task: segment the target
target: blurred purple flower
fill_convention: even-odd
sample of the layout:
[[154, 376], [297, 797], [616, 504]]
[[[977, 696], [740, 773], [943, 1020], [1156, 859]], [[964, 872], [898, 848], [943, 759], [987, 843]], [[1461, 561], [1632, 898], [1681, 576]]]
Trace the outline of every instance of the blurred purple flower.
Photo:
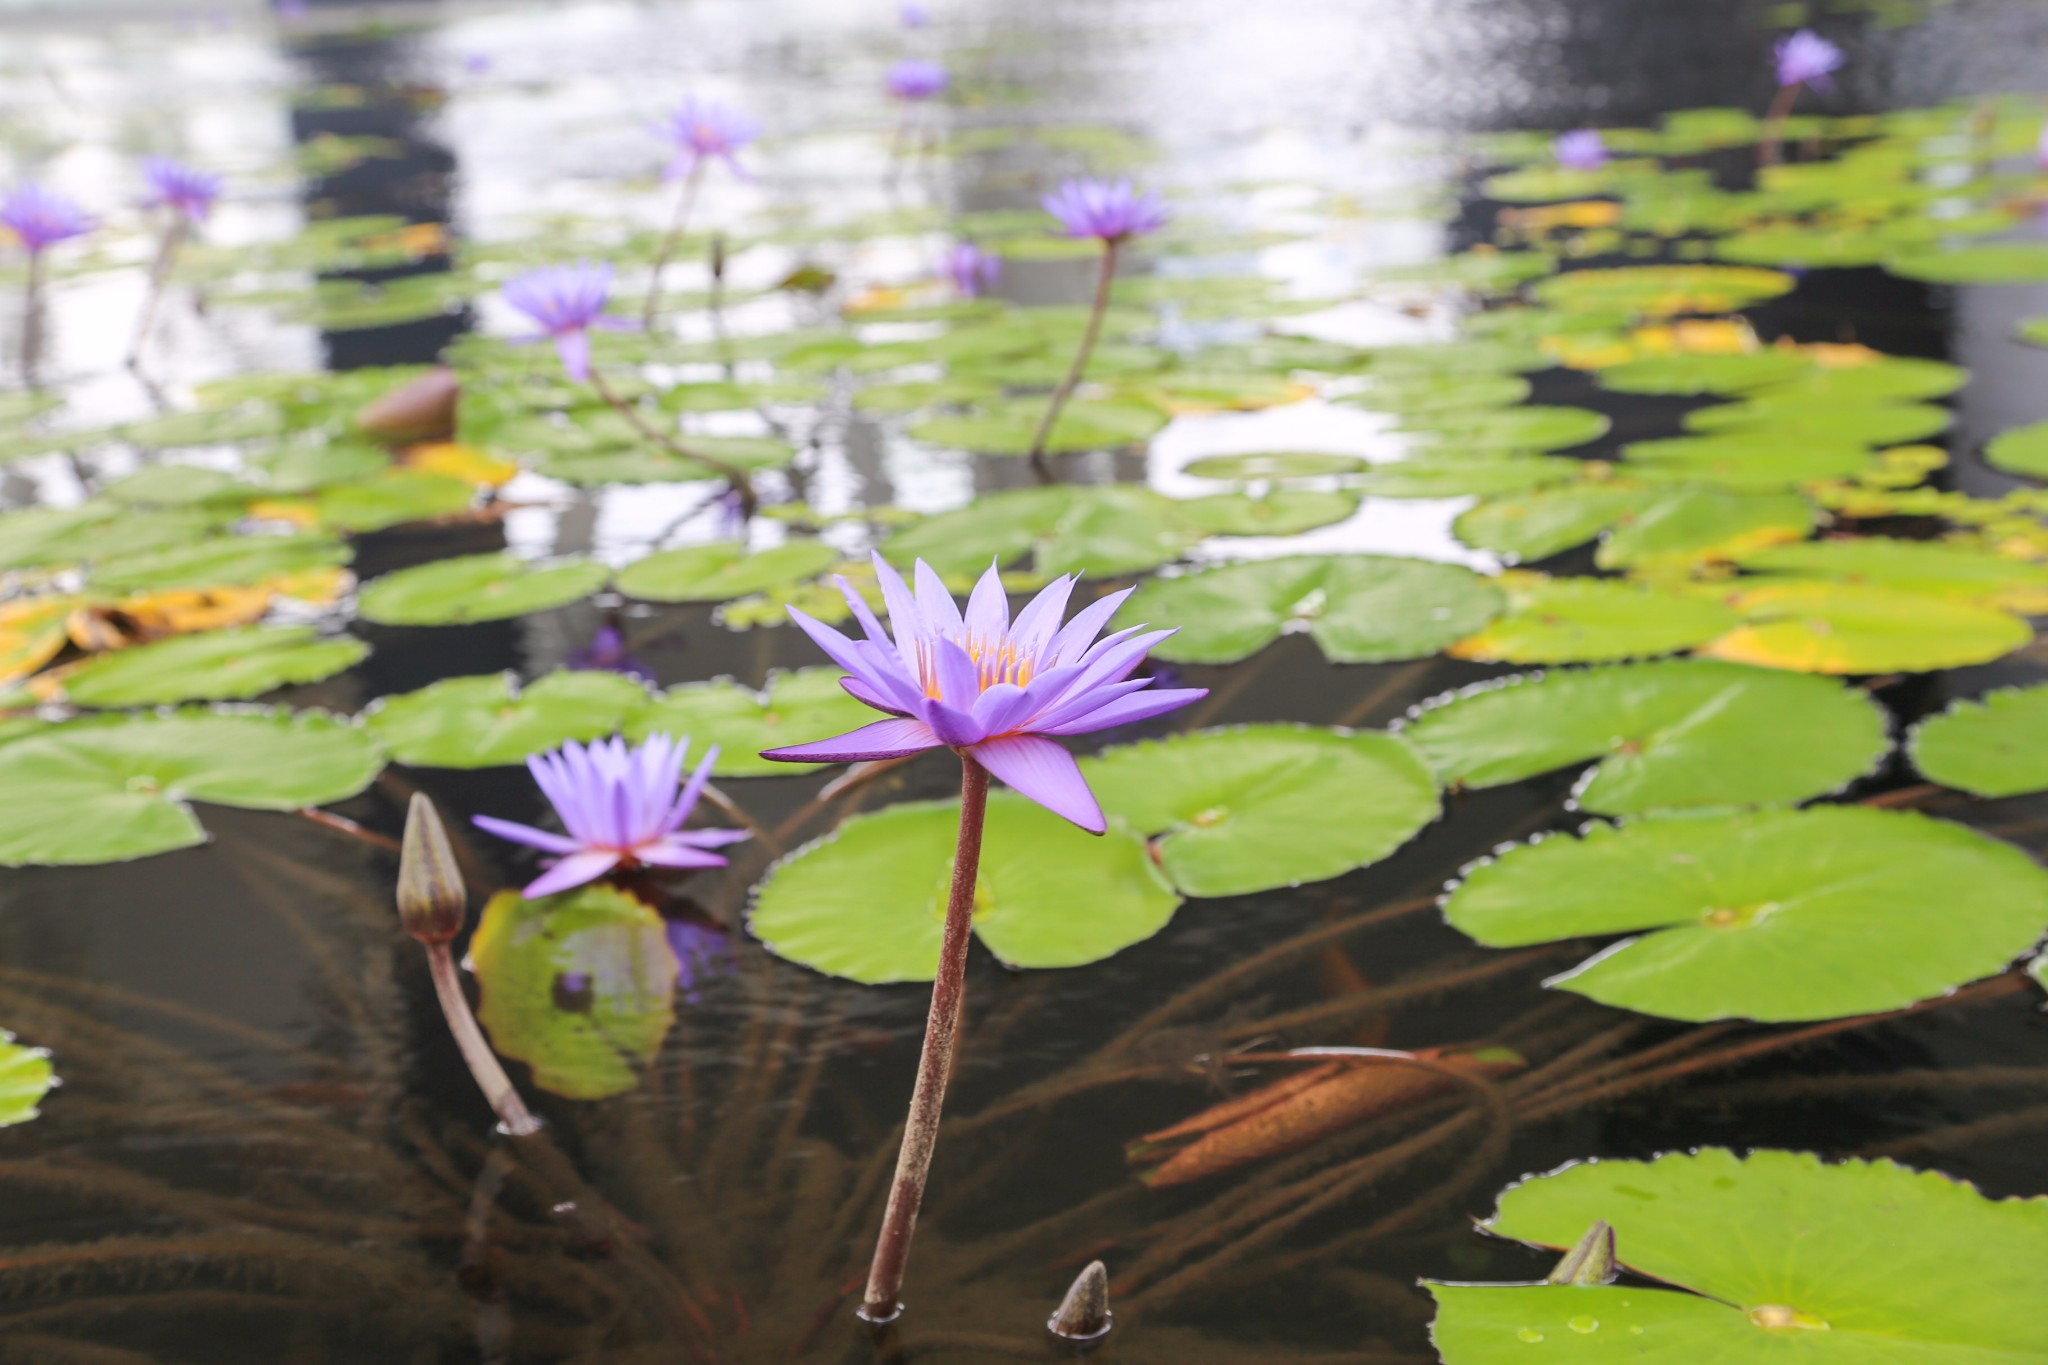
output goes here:
[[2037, 167], [2043, 171], [2048, 173], [2048, 125], [2044, 125], [2037, 141], [2036, 154]]
[[143, 173], [150, 189], [147, 206], [172, 208], [190, 224], [201, 224], [209, 217], [222, 192], [222, 178], [216, 174], [199, 171], [166, 157], [152, 156], [143, 161]]
[[1554, 151], [1556, 162], [1565, 169], [1585, 171], [1596, 170], [1606, 165], [1610, 158], [1602, 136], [1597, 130], [1582, 129], [1564, 133], [1555, 140]]
[[1019, 793], [1093, 833], [1106, 829], [1103, 813], [1070, 754], [1051, 737], [1094, 732], [1161, 714], [1206, 696], [1206, 688], [1143, 692], [1151, 678], [1129, 678], [1151, 647], [1175, 632], [1127, 628], [1097, 641], [1097, 635], [1133, 589], [1103, 596], [1060, 626], [1076, 577], [1060, 577], [1039, 592], [1012, 620], [998, 570], [993, 564], [974, 587], [964, 616], [935, 572], [921, 559], [915, 565], [916, 594], [878, 554], [873, 560], [895, 637], [886, 633], [864, 599], [843, 579], [835, 579], [867, 637], [857, 642], [792, 606], [788, 614], [848, 675], [841, 683], [849, 695], [892, 716], [831, 739], [762, 752], [768, 759], [809, 762], [862, 761], [900, 757], [944, 745], [974, 759]]
[[942, 93], [949, 85], [949, 76], [944, 67], [932, 61], [912, 58], [899, 61], [890, 68], [887, 77], [888, 93], [898, 99], [917, 101], [929, 99]]
[[1062, 182], [1057, 191], [1041, 200], [1045, 210], [1058, 220], [1070, 238], [1094, 237], [1110, 244], [1154, 232], [1164, 226], [1171, 215], [1155, 191], [1137, 192], [1128, 179], [1071, 178]]
[[1781, 87], [1808, 84], [1822, 90], [1831, 89], [1830, 74], [1844, 65], [1844, 55], [1838, 46], [1807, 29], [1802, 29], [1787, 37], [1779, 39], [1775, 45], [1777, 80]]
[[723, 104], [689, 97], [656, 125], [656, 131], [675, 147], [676, 155], [664, 172], [665, 179], [676, 179], [688, 174], [707, 158], [721, 159], [735, 175], [746, 181], [753, 178], [737, 160], [737, 151], [760, 136], [760, 126], [747, 116]]
[[737, 965], [727, 929], [705, 918], [679, 918], [666, 921], [666, 934], [677, 964], [677, 984], [686, 1000], [695, 1004], [699, 998], [697, 987], [701, 980], [713, 973], [731, 973]]
[[0, 222], [17, 236], [24, 248], [34, 256], [59, 242], [83, 235], [96, 225], [71, 199], [32, 183], [17, 186], [0, 204]]
[[654, 675], [645, 664], [627, 651], [622, 633], [615, 624], [607, 623], [600, 626], [587, 646], [572, 653], [566, 663], [571, 670], [608, 671], [650, 683], [655, 681]]
[[1001, 258], [971, 243], [961, 242], [952, 247], [942, 261], [942, 272], [958, 293], [965, 298], [975, 298], [994, 287], [1001, 274]]
[[483, 75], [489, 73], [493, 66], [493, 60], [489, 54], [478, 50], [472, 50], [465, 53], [462, 58], [462, 68], [467, 75]]
[[633, 330], [632, 322], [603, 316], [613, 272], [610, 264], [581, 261], [574, 264], [541, 268], [510, 279], [502, 288], [506, 301], [540, 325], [546, 337], [553, 340], [568, 375], [581, 383], [590, 377], [590, 329]]
[[899, 21], [903, 27], [910, 29], [921, 29], [931, 22], [931, 14], [925, 6], [910, 0], [906, 0], [898, 8]]
[[473, 816], [476, 826], [503, 838], [557, 855], [552, 867], [523, 890], [527, 899], [539, 898], [592, 881], [619, 867], [702, 868], [724, 866], [727, 859], [709, 850], [748, 838], [744, 831], [727, 829], [682, 830], [706, 784], [718, 751], [715, 745], [678, 791], [688, 740], [676, 741], [657, 733], [636, 747], [617, 737], [584, 745], [568, 741], [559, 750], [530, 757], [526, 765], [568, 831], [565, 836], [489, 816]]

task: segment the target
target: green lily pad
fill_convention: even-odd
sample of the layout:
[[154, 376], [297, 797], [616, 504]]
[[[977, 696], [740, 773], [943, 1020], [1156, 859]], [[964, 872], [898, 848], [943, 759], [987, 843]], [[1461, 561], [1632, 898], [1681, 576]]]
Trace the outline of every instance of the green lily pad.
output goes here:
[[660, 552], [646, 557], [622, 569], [614, 582], [618, 591], [638, 599], [665, 602], [721, 602], [791, 584], [818, 575], [836, 561], [837, 553], [828, 545], [813, 538], [797, 537], [771, 548], [750, 554], [739, 542], [719, 542]]
[[1149, 489], [1130, 485], [1054, 486], [1013, 490], [981, 497], [964, 507], [927, 518], [891, 535], [884, 551], [894, 561], [924, 558], [944, 575], [978, 574], [995, 558], [1008, 568], [1030, 557], [1041, 574], [1084, 572], [1107, 576], [1143, 572], [1178, 558], [1209, 533], [1180, 514], [1182, 505]]
[[1499, 581], [1507, 594], [1507, 611], [1487, 627], [1448, 648], [1453, 657], [1515, 664], [1609, 662], [1672, 653], [1704, 644], [1737, 624], [1737, 614], [1718, 602], [1642, 584], [1581, 578], [1555, 579], [1524, 572], [1504, 574]]
[[1907, 750], [1916, 768], [1932, 782], [1979, 796], [1997, 798], [2048, 790], [2048, 686], [2001, 689], [1976, 700], [1959, 700], [1944, 712], [1917, 724], [1907, 740]]
[[448, 474], [395, 466], [367, 478], [326, 484], [314, 496], [314, 510], [322, 525], [351, 532], [364, 533], [406, 524], [454, 516], [469, 510], [477, 493], [471, 482]]
[[1946, 430], [1953, 416], [1948, 409], [1936, 405], [1893, 402], [1839, 401], [1820, 399], [1804, 392], [1784, 396], [1770, 395], [1702, 408], [1687, 414], [1683, 424], [1688, 430], [1709, 433], [1768, 432], [1774, 435], [1795, 433], [1821, 441], [1889, 445], [1921, 440]]
[[1812, 363], [1798, 351], [1770, 349], [1748, 353], [1730, 354], [1678, 354], [1641, 358], [1601, 370], [1597, 375], [1600, 386], [1612, 392], [1680, 396], [1727, 395], [1743, 393], [1792, 380], [1809, 370]]
[[1646, 265], [1572, 271], [1537, 282], [1530, 291], [1539, 303], [1565, 309], [1657, 317], [1694, 313], [1707, 314], [1729, 313], [1790, 291], [1796, 282], [1792, 276], [1780, 271], [1744, 266], [1699, 264], [1695, 265]]
[[1180, 501], [1175, 511], [1181, 519], [1212, 534], [1240, 536], [1288, 536], [1344, 521], [1356, 512], [1361, 502], [1356, 494], [1334, 491], [1282, 489], [1257, 497], [1233, 493]]
[[109, 557], [94, 564], [88, 579], [93, 587], [107, 592], [127, 593], [165, 589], [251, 585], [282, 577], [346, 565], [352, 557], [352, 550], [342, 542], [316, 535], [250, 535], [217, 537]]
[[546, 566], [537, 566], [507, 552], [454, 557], [400, 570], [371, 581], [361, 592], [358, 611], [363, 619], [385, 625], [441, 625], [505, 619], [562, 606], [582, 599], [604, 586], [611, 574], [604, 565], [586, 560], [570, 560]]
[[1110, 818], [1157, 839], [1159, 862], [1174, 885], [1187, 895], [1210, 897], [1236, 895], [1327, 879], [1388, 857], [1442, 813], [1436, 784], [1418, 755], [1401, 739], [1386, 734], [1277, 724], [1202, 731], [1119, 747], [1082, 761], [1082, 770]]
[[2040, 422], [2007, 430], [1991, 440], [1984, 449], [1984, 460], [1992, 466], [2005, 472], [2048, 481], [2048, 422]]
[[1929, 671], [1989, 662], [2027, 644], [2033, 637], [2027, 622], [2002, 610], [1954, 598], [1851, 583], [1790, 581], [1740, 591], [1728, 598], [1746, 622], [1699, 650], [1710, 657], [1768, 667], [1836, 674], [1875, 674]]
[[1431, 499], [1506, 495], [1570, 482], [1583, 476], [1586, 466], [1576, 459], [1539, 455], [1481, 454], [1466, 458], [1431, 454], [1381, 465], [1347, 480], [1347, 485], [1375, 497]]
[[1753, 547], [1802, 538], [1814, 528], [1817, 513], [1805, 495], [1791, 492], [1745, 492], [1716, 488], [1683, 488], [1624, 512], [1599, 549], [1595, 562], [1602, 568], [1656, 569], [1685, 568], [1703, 561], [1732, 559]]
[[[957, 802], [925, 801], [897, 805], [847, 820], [838, 830], [776, 864], [757, 891], [747, 920], [751, 932], [778, 955], [829, 974], [868, 984], [931, 980], [936, 973], [959, 816]], [[1009, 966], [1024, 968], [1072, 967], [1099, 961], [1162, 930], [1180, 903], [1139, 838], [1120, 830], [1094, 837], [1013, 792], [995, 791], [990, 795], [972, 928], [986, 947]]]
[[1254, 655], [1284, 633], [1306, 630], [1331, 660], [1348, 664], [1422, 658], [1473, 632], [1499, 611], [1501, 596], [1487, 579], [1461, 566], [1414, 559], [1363, 555], [1355, 556], [1295, 556], [1201, 569], [1177, 577], [1148, 579], [1118, 613], [1125, 625], [1145, 621], [1177, 625], [1180, 631], [1151, 651], [1157, 657], [1175, 662], [1229, 663]]
[[552, 673], [519, 690], [516, 676], [508, 673], [447, 678], [412, 692], [379, 698], [363, 713], [366, 726], [399, 762], [418, 767], [479, 768], [519, 764], [531, 755], [560, 746], [566, 740], [585, 741], [614, 734], [649, 701], [646, 688], [637, 681], [611, 672], [574, 670]]
[[200, 540], [219, 527], [215, 515], [201, 509], [138, 510], [100, 501], [91, 501], [69, 508], [33, 507], [0, 516], [0, 569], [67, 565], [118, 555], [134, 555]]
[[1366, 462], [1359, 457], [1323, 452], [1290, 451], [1210, 456], [1190, 462], [1181, 472], [1197, 477], [1229, 481], [1247, 482], [1319, 477], [1355, 472], [1365, 467]]
[[1894, 244], [1863, 229], [1772, 226], [1747, 230], [1722, 239], [1715, 244], [1714, 255], [1721, 260], [1738, 264], [1810, 269], [1858, 268], [1878, 265], [1897, 249]]
[[[1646, 1362], [1692, 1365], [1743, 1365], [1766, 1360], [1832, 1365], [1942, 1365], [2032, 1361], [2048, 1356], [2048, 1322], [2035, 1308], [2048, 1290], [2048, 1200], [1990, 1200], [1965, 1183], [1883, 1161], [1825, 1164], [1814, 1154], [1763, 1150], [1745, 1156], [1711, 1148], [1646, 1161], [1608, 1160], [1575, 1164], [1509, 1188], [1485, 1228], [1500, 1236], [1552, 1248], [1572, 1245], [1597, 1218], [1612, 1226], [1621, 1264], [1660, 1285], [1428, 1285], [1440, 1308], [1431, 1335], [1446, 1365], [1511, 1365], [1553, 1357], [1593, 1365]], [[1876, 1255], [1872, 1248], [1910, 1249], [1910, 1254]]]
[[1543, 164], [1524, 167], [1490, 176], [1481, 183], [1480, 191], [1488, 197], [1510, 203], [1558, 202], [1581, 199], [1612, 192], [1616, 174], [1611, 168], [1577, 169], [1555, 164]]
[[1598, 759], [1573, 794], [1579, 808], [1608, 815], [1632, 815], [1654, 810], [1793, 804], [1836, 792], [1871, 771], [1890, 749], [1885, 712], [1863, 692], [1823, 678], [1696, 660], [1674, 660], [1526, 676], [1452, 695], [1428, 706], [1402, 732], [1444, 784], [1487, 788]]
[[1878, 356], [1859, 363], [1843, 365], [1814, 365], [1798, 376], [1755, 390], [1757, 398], [1772, 399], [1797, 397], [1827, 403], [1914, 402], [1947, 396], [1967, 384], [1970, 373], [1962, 367], [1946, 362], [1916, 357]]
[[825, 765], [770, 761], [759, 756], [762, 750], [815, 741], [845, 733], [880, 718], [872, 709], [848, 695], [838, 682], [843, 675], [838, 668], [821, 667], [771, 675], [761, 693], [727, 680], [680, 685], [650, 700], [626, 721], [623, 733], [636, 742], [658, 731], [674, 737], [688, 736], [697, 754], [708, 744], [720, 745], [720, 756], [712, 772], [720, 778], [782, 776], [813, 771]]
[[201, 503], [237, 495], [246, 496], [255, 491], [227, 472], [202, 466], [158, 463], [148, 465], [106, 486], [103, 495], [118, 503], [129, 505], [179, 505]]
[[1370, 372], [1379, 377], [1408, 375], [1545, 370], [1556, 362], [1535, 345], [1511, 340], [1480, 337], [1456, 341], [1382, 348], [1368, 353], [1367, 364]]
[[143, 715], [49, 726], [0, 747], [0, 866], [120, 862], [202, 843], [206, 837], [187, 800], [259, 810], [289, 810], [348, 798], [365, 788], [383, 765], [376, 744], [364, 730], [320, 712], [194, 711], [161, 716]]
[[[1121, 399], [1076, 399], [1066, 406], [1050, 434], [1046, 449], [1052, 453], [1121, 448], [1145, 443], [1167, 423], [1167, 413], [1150, 403]], [[980, 412], [932, 417], [911, 426], [907, 433], [917, 441], [989, 454], [1023, 455], [1028, 452], [1048, 399], [1015, 400]]]
[[1665, 495], [1656, 490], [1622, 484], [1588, 483], [1534, 490], [1526, 494], [1489, 498], [1461, 514], [1453, 524], [1453, 531], [1464, 544], [1500, 555], [1511, 563], [1539, 560], [1584, 543], [1636, 511], [1661, 501]]
[[2023, 320], [2014, 327], [2014, 338], [2026, 344], [2048, 348], [2048, 317], [2037, 317]]
[[1931, 248], [1901, 253], [1884, 262], [1885, 270], [1894, 275], [1926, 283], [1943, 284], [2021, 284], [2048, 281], [2048, 243], [2005, 242]]
[[1972, 601], [2026, 615], [2048, 613], [2048, 565], [2015, 559], [1969, 545], [1903, 540], [1877, 536], [1858, 536], [1776, 545], [1736, 556], [1746, 573], [1827, 579]]
[[39, 1103], [57, 1083], [48, 1049], [21, 1045], [10, 1032], [0, 1028], [0, 1127], [15, 1125], [39, 1117]]
[[1441, 413], [1404, 420], [1402, 429], [1427, 435], [1431, 442], [1424, 448], [1431, 456], [1488, 454], [1509, 451], [1541, 452], [1567, 449], [1598, 439], [1612, 427], [1609, 416], [1586, 408], [1554, 406], [1521, 406], [1493, 412]]
[[1483, 372], [1394, 374], [1375, 377], [1367, 390], [1338, 400], [1348, 405], [1415, 418], [1451, 413], [1461, 414], [1512, 406], [1530, 395], [1530, 381], [1521, 375]]
[[1632, 477], [1715, 484], [1731, 488], [1758, 491], [1857, 478], [1872, 469], [1875, 458], [1865, 445], [1764, 431], [1670, 438], [1635, 442], [1624, 447], [1625, 470]]
[[312, 626], [272, 627], [255, 626], [194, 633], [96, 656], [63, 677], [64, 696], [75, 704], [91, 707], [127, 707], [207, 700], [241, 700], [256, 697], [285, 685], [315, 682], [350, 668], [369, 654], [369, 646], [353, 637], [322, 637]]
[[482, 993], [477, 1015], [498, 1052], [528, 1064], [539, 1087], [576, 1100], [600, 1099], [628, 1091], [638, 1084], [638, 1070], [654, 1059], [673, 1024], [677, 965], [661, 916], [637, 899], [607, 885], [595, 884], [529, 902], [516, 890], [500, 891], [487, 903], [468, 954]]
[[1504, 947], [1596, 936], [1634, 934], [1547, 983], [1610, 1005], [1660, 1017], [1697, 1021], [1732, 1018], [1777, 1022], [1845, 1017], [1902, 1008], [2001, 970], [2048, 931], [2048, 875], [2019, 850], [1961, 826], [1914, 813], [1853, 806], [1707, 816], [1657, 816], [1523, 845], [1473, 869], [1444, 902], [1450, 923], [1487, 946]]

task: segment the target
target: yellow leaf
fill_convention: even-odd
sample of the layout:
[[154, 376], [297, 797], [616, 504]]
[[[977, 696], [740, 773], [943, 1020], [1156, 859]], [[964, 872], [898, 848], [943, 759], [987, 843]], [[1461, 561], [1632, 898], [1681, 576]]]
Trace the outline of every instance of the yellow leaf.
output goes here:
[[66, 596], [28, 599], [0, 605], [0, 683], [10, 683], [35, 672], [61, 651], [66, 642], [65, 620], [78, 599]]
[[425, 472], [449, 475], [479, 487], [497, 488], [502, 486], [518, 474], [520, 467], [515, 463], [497, 458], [474, 446], [451, 442], [438, 442], [407, 447], [399, 457], [400, 464]]

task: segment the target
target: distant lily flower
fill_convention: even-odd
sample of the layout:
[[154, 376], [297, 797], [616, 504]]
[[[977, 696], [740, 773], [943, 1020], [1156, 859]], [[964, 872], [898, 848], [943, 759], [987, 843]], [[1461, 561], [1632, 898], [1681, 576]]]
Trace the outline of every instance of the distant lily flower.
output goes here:
[[489, 73], [493, 66], [493, 59], [489, 54], [478, 50], [472, 50], [465, 53], [462, 58], [462, 67], [465, 73], [471, 75], [483, 75]]
[[87, 234], [95, 223], [70, 199], [31, 182], [19, 186], [0, 201], [0, 224], [12, 231], [31, 255], [38, 255], [56, 243]]
[[1610, 158], [1602, 136], [1597, 130], [1583, 129], [1564, 133], [1557, 138], [1554, 145], [1554, 152], [1557, 163], [1566, 169], [1584, 171], [1597, 170], [1606, 165]]
[[590, 329], [632, 330], [630, 321], [603, 316], [613, 272], [610, 264], [581, 261], [571, 265], [545, 267], [516, 277], [507, 282], [502, 290], [506, 301], [540, 325], [546, 337], [552, 339], [569, 376], [581, 383], [590, 379]]
[[1777, 80], [1781, 87], [1809, 84], [1823, 90], [1830, 89], [1829, 75], [1843, 65], [1845, 58], [1839, 47], [1809, 30], [1801, 29], [1788, 37], [1782, 38], [1775, 45]]
[[1001, 258], [973, 244], [963, 242], [955, 245], [947, 254], [942, 263], [942, 271], [955, 290], [964, 298], [975, 298], [994, 287], [1001, 273]]
[[909, 101], [923, 101], [937, 96], [949, 86], [949, 76], [945, 68], [937, 63], [922, 59], [904, 59], [891, 67], [887, 76], [887, 87], [889, 94], [896, 98]]
[[2048, 173], [2048, 125], [2043, 126], [2037, 142], [2036, 155], [2037, 167], [2043, 171]]
[[725, 928], [704, 918], [677, 918], [666, 921], [665, 931], [677, 965], [677, 986], [687, 1001], [695, 1003], [699, 1000], [698, 984], [710, 975], [730, 973], [737, 965], [728, 932]]
[[1128, 179], [1071, 178], [1062, 182], [1057, 191], [1041, 200], [1043, 206], [1062, 226], [1070, 238], [1096, 238], [1110, 244], [1158, 231], [1171, 217], [1156, 191], [1137, 192]]
[[891, 716], [833, 739], [765, 751], [763, 757], [780, 761], [839, 762], [893, 758], [951, 746], [1030, 799], [1093, 833], [1105, 831], [1104, 815], [1070, 754], [1051, 737], [1094, 732], [1162, 714], [1207, 695], [1199, 688], [1144, 692], [1151, 678], [1129, 678], [1149, 649], [1175, 632], [1126, 628], [1098, 641], [1096, 637], [1132, 590], [1113, 593], [1082, 609], [1064, 628], [1060, 622], [1077, 578], [1068, 575], [1049, 584], [1011, 620], [998, 569], [992, 565], [975, 586], [963, 615], [934, 570], [918, 560], [915, 595], [878, 553], [873, 560], [894, 632], [892, 640], [859, 593], [842, 579], [835, 579], [867, 637], [856, 642], [791, 605], [789, 615], [849, 676], [841, 680], [846, 692]]
[[691, 97], [670, 112], [656, 128], [676, 149], [676, 156], [664, 173], [664, 178], [675, 179], [689, 174], [708, 158], [722, 160], [734, 174], [744, 180], [752, 177], [737, 160], [736, 153], [759, 136], [760, 126], [745, 115], [725, 105]]
[[168, 207], [183, 217], [186, 222], [196, 225], [208, 219], [222, 191], [222, 178], [216, 174], [199, 171], [166, 157], [154, 156], [143, 161], [143, 173], [150, 187], [150, 196], [146, 202], [151, 207]]
[[931, 18], [929, 10], [923, 5], [910, 0], [906, 0], [898, 9], [899, 21], [903, 27], [910, 29], [919, 29], [929, 25]]
[[600, 626], [587, 646], [572, 653], [567, 660], [567, 666], [574, 670], [611, 672], [650, 683], [655, 681], [654, 675], [643, 662], [628, 651], [623, 635], [617, 626], [608, 622]]
[[480, 829], [557, 856], [552, 867], [523, 890], [528, 900], [554, 894], [594, 880], [619, 867], [711, 868], [725, 865], [727, 859], [708, 850], [746, 839], [745, 831], [726, 829], [682, 829], [707, 784], [718, 751], [715, 745], [678, 791], [688, 741], [657, 734], [635, 747], [617, 737], [584, 745], [568, 741], [559, 750], [530, 757], [526, 764], [568, 831], [563, 835], [488, 816], [472, 817]]

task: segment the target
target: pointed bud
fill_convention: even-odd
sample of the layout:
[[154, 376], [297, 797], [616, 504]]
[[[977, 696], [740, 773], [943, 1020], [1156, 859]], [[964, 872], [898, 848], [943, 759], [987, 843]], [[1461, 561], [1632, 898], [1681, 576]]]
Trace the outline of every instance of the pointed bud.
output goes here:
[[1586, 1233], [1565, 1255], [1547, 1278], [1547, 1283], [1554, 1285], [1594, 1286], [1611, 1284], [1616, 1278], [1615, 1236], [1612, 1227], [1603, 1220], [1595, 1220]]
[[403, 839], [396, 899], [405, 931], [425, 945], [445, 944], [457, 936], [466, 920], [467, 892], [442, 823], [431, 800], [423, 793], [415, 793], [411, 800]]
[[1049, 1332], [1063, 1340], [1076, 1343], [1093, 1343], [1108, 1335], [1112, 1325], [1112, 1316], [1109, 1305], [1109, 1280], [1104, 1262], [1097, 1260], [1088, 1264], [1076, 1278], [1048, 1323]]

